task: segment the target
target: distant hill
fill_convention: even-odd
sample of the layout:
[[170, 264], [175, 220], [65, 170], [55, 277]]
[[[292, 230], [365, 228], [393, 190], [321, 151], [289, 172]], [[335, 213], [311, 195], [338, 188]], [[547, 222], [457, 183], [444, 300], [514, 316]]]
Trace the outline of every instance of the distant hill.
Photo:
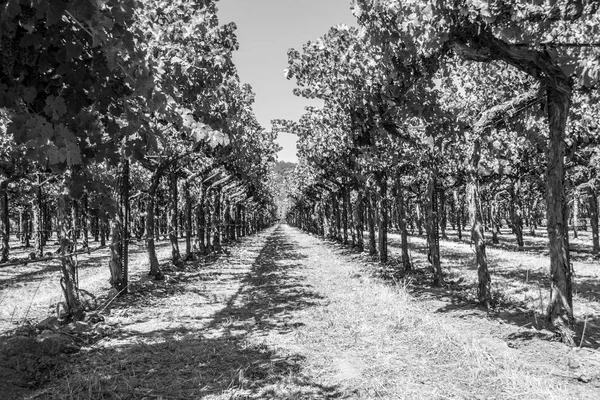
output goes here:
[[288, 172], [293, 171], [296, 166], [296, 163], [283, 161], [277, 161], [274, 168], [274, 172], [279, 175], [284, 175]]
[[273, 169], [276, 176], [274, 181], [280, 186], [284, 184], [285, 178], [293, 172], [296, 166], [296, 163], [290, 162], [281, 161], [277, 161]]
[[278, 206], [279, 212], [279, 217], [283, 218], [287, 210], [288, 205], [286, 200], [287, 198], [287, 186], [285, 182], [287, 176], [291, 175], [295, 169], [297, 163], [281, 161], [277, 161], [273, 169], [275, 176], [275, 183], [277, 187], [277, 191], [276, 200]]

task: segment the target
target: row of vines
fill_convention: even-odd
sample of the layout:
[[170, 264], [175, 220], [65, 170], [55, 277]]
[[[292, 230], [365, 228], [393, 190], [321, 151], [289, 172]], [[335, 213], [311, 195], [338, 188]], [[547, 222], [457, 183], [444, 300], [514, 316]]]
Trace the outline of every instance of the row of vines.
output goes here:
[[[149, 274], [160, 280], [163, 275], [156, 253], [156, 239], [170, 240], [173, 265], [178, 266], [200, 254], [219, 250], [223, 243], [255, 232], [271, 224], [276, 216], [272, 171], [277, 149], [274, 135], [260, 127], [252, 110], [254, 95], [250, 86], [241, 83], [231, 56], [238, 47], [234, 24], [220, 25], [215, 1], [59, 0], [1, 0], [0, 11], [0, 267], [28, 262], [60, 260], [66, 307], [62, 318], [81, 318], [84, 310], [77, 280], [77, 263], [73, 255], [109, 247], [111, 283], [119, 294], [127, 293], [129, 244], [134, 240], [145, 240]], [[17, 238], [25, 248], [30, 247], [26, 260], [12, 254]], [[185, 249], [179, 249], [179, 238], [185, 238]]]
[[498, 242], [502, 226], [510, 225], [519, 248], [523, 248], [523, 230], [547, 229], [550, 261], [548, 318], [567, 343], [573, 343], [573, 272], [569, 249], [569, 224], [576, 229], [589, 221], [595, 255], [600, 251], [598, 232], [598, 160], [600, 139], [597, 120], [599, 107], [597, 90], [600, 28], [599, 2], [590, 0], [531, 1], [519, 0], [431, 0], [356, 0], [352, 8], [360, 27], [336, 26], [319, 39], [306, 44], [301, 51], [290, 50], [287, 77], [297, 81], [296, 95], [324, 100], [323, 107], [308, 108], [299, 121], [275, 120], [275, 129], [295, 132], [298, 136], [299, 164], [289, 183], [288, 221], [302, 228], [368, 249], [383, 262], [387, 261], [387, 231], [396, 228], [402, 236], [402, 266], [407, 272], [412, 268], [407, 241], [408, 230], [426, 233], [433, 285], [444, 285], [438, 243], [449, 223], [460, 235], [470, 234], [478, 270], [478, 301], [488, 308], [493, 301], [486, 249], [486, 234]]

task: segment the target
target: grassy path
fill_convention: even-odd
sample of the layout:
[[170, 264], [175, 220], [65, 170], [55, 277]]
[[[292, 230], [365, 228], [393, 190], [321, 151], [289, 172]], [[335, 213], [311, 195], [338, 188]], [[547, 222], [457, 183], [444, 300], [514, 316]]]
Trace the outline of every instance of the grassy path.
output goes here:
[[205, 265], [172, 275], [164, 282], [140, 281], [131, 295], [112, 306], [107, 322], [114, 329], [102, 339], [69, 358], [73, 364], [48, 386], [39, 390], [29, 398], [67, 399], [71, 398], [186, 399], [316, 399], [356, 398], [361, 399], [534, 399], [597, 398], [599, 381], [594, 377], [586, 384], [577, 381], [582, 366], [572, 364], [580, 356], [556, 343], [548, 343], [554, 350], [535, 356], [510, 347], [497, 335], [490, 335], [490, 329], [504, 329], [498, 322], [485, 320], [462, 320], [440, 313], [434, 313], [426, 300], [415, 300], [402, 285], [388, 285], [370, 276], [366, 269], [373, 268], [364, 257], [282, 225], [235, 244], [224, 254]]

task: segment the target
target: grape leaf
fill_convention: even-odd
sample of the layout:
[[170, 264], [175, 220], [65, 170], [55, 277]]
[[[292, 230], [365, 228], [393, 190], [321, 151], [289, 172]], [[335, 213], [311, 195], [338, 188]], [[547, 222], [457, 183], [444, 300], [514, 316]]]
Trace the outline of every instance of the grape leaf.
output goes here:
[[64, 99], [63, 97], [51, 95], [46, 99], [46, 106], [43, 111], [50, 117], [55, 120], [57, 120], [61, 117], [66, 114], [67, 110]]
[[33, 87], [26, 87], [23, 91], [23, 97], [22, 97], [25, 102], [31, 104], [35, 99], [37, 95], [37, 90]]
[[10, 0], [1, 8], [4, 8], [3, 14], [8, 18], [13, 18], [20, 14], [21, 12], [21, 8], [19, 2], [19, 0]]
[[51, 26], [58, 23], [61, 19], [67, 8], [67, 4], [62, 0], [53, 0], [48, 2], [48, 7], [46, 11], [46, 22], [48, 26]]
[[66, 152], [66, 159], [68, 166], [72, 167], [72, 166], [81, 164], [82, 160], [80, 150], [78, 146], [74, 143], [73, 142], [69, 142], [67, 143]]

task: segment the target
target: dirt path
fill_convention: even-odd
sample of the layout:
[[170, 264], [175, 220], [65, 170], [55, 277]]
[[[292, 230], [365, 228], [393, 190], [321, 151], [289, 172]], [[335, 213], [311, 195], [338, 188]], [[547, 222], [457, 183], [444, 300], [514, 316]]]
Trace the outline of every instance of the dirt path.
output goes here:
[[471, 320], [434, 312], [426, 300], [415, 300], [402, 285], [392, 286], [370, 276], [373, 267], [365, 257], [282, 225], [235, 244], [227, 252], [197, 268], [190, 265], [188, 270], [171, 274], [165, 282], [140, 281], [132, 294], [112, 306], [106, 322], [112, 328], [101, 340], [95, 341], [69, 357], [71, 365], [60, 372], [50, 384], [25, 398], [242, 399], [332, 399], [337, 398], [382, 399], [508, 399], [597, 398], [600, 382], [596, 375], [582, 376], [598, 353], [594, 350], [570, 351], [559, 344], [532, 338], [543, 343], [542, 352], [526, 352], [503, 341], [505, 324], [479, 317]]

